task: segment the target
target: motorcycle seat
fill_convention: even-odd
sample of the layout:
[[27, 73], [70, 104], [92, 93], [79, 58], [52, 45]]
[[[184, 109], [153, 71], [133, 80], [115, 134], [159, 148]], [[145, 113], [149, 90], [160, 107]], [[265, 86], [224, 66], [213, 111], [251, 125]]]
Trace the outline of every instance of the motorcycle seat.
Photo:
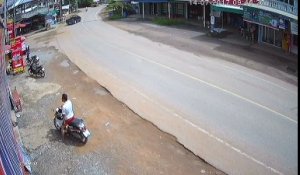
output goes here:
[[79, 123], [83, 123], [83, 120], [79, 118], [75, 118], [71, 124], [69, 125], [72, 126], [77, 127], [81, 124]]

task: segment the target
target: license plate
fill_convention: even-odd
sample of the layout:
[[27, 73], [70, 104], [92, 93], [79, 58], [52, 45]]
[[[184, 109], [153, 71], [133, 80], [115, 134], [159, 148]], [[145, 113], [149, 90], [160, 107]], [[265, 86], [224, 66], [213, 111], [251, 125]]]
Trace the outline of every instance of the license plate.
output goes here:
[[90, 132], [87, 130], [86, 129], [83, 133], [84, 136], [86, 137], [90, 136]]

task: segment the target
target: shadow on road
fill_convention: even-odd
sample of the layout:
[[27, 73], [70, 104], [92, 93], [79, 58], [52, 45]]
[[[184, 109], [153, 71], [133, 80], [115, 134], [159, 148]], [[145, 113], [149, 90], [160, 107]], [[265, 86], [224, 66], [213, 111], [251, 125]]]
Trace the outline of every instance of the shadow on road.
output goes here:
[[84, 146], [84, 144], [82, 144], [79, 140], [68, 134], [65, 135], [64, 140], [63, 138], [60, 131], [55, 129], [50, 129], [47, 133], [47, 134], [46, 138], [49, 139], [49, 142], [60, 142], [65, 144], [65, 145], [81, 147], [82, 146]]

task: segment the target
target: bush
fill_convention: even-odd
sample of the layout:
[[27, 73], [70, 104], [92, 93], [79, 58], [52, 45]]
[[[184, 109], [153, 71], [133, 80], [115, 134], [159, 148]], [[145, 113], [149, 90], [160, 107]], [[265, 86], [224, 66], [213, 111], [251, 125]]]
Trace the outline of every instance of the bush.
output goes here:
[[162, 25], [166, 26], [177, 25], [184, 24], [184, 21], [177, 19], [160, 18], [154, 18], [152, 22], [158, 25]]
[[109, 16], [109, 19], [112, 20], [117, 20], [122, 18], [122, 15], [120, 14], [111, 14], [113, 15]]

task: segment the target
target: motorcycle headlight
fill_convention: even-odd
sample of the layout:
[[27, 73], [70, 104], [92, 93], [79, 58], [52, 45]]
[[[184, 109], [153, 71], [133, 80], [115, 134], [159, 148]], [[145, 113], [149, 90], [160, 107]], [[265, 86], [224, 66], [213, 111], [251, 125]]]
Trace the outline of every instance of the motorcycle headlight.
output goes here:
[[81, 123], [77, 126], [81, 129], [83, 129], [85, 127], [84, 123]]

